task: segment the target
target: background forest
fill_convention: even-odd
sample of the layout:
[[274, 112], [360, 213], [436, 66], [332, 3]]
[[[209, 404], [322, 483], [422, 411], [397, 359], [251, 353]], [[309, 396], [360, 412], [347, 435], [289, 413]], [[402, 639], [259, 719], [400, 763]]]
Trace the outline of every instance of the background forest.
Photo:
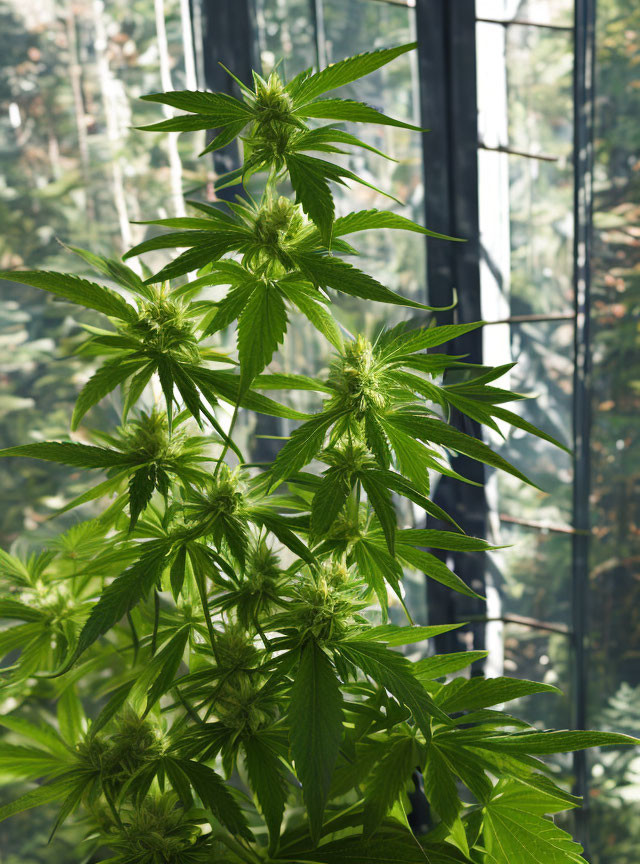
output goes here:
[[[68, 243], [114, 256], [147, 236], [148, 228], [131, 222], [183, 214], [183, 191], [207, 201], [212, 195], [213, 167], [196, 161], [204, 133], [180, 137], [142, 135], [131, 128], [157, 119], [157, 110], [137, 97], [154, 90], [202, 87], [204, 58], [197, 14], [192, 16], [188, 0], [82, 0], [32, 3], [0, 2], [0, 268], [82, 269], [62, 244]], [[599, 0], [596, 75], [596, 202], [593, 271], [591, 520], [589, 725], [639, 735], [640, 729], [640, 601], [637, 575], [640, 558], [640, 447], [637, 417], [640, 411], [640, 160], [640, 9], [634, 0]], [[507, 315], [558, 314], [557, 322], [511, 324], [508, 337], [510, 355], [519, 361], [515, 390], [523, 380], [541, 394], [529, 420], [544, 426], [535, 412], [545, 412], [555, 435], [570, 442], [572, 327], [562, 316], [571, 305], [571, 44], [565, 32], [509, 30], [505, 49], [508, 134], [513, 147], [553, 154], [557, 161], [508, 159], [511, 290]], [[498, 667], [513, 675], [556, 683], [569, 694], [572, 679], [567, 636], [570, 619], [569, 581], [571, 466], [528, 442], [519, 453], [517, 438], [504, 452], [551, 493], [542, 501], [504, 483], [498, 491], [501, 542], [515, 545], [491, 559], [505, 624], [496, 631]], [[0, 302], [0, 447], [66, 435], [73, 402], [88, 372], [71, 352], [85, 336], [70, 306], [50, 301], [28, 286], [4, 286]], [[267, 71], [281, 57], [288, 76], [315, 61], [319, 50], [327, 60], [412, 38], [411, 9], [374, 0], [325, 0], [322, 45], [311, 37], [309, 0], [254, 0], [257, 48]], [[77, 513], [47, 520], [86, 486], [82, 475], [48, 463], [21, 463], [21, 475], [4, 459], [0, 464], [0, 547], [37, 552], [55, 534], [79, 520]], [[593, 864], [635, 864], [640, 837], [640, 757], [632, 751], [591, 755], [590, 833]], [[45, 812], [28, 813], [0, 826], [0, 862], [80, 861], [74, 828], [65, 828], [50, 848], [45, 845], [49, 822]], [[407, 202], [406, 215], [421, 221], [423, 183], [419, 141], [400, 130], [384, 130], [394, 140], [372, 143], [401, 156], [384, 177], [365, 158], [357, 167]], [[389, 248], [371, 243], [368, 265], [384, 272], [386, 283], [411, 296], [424, 290], [424, 246], [416, 236]], [[405, 58], [358, 90], [360, 100], [392, 103], [395, 115], [411, 120], [418, 111], [415, 61]], [[570, 2], [516, 2], [513, 17], [571, 23]], [[292, 336], [282, 368], [314, 363], [314, 350]], [[408, 594], [417, 622], [425, 615], [424, 579], [408, 573]], [[569, 700], [549, 706], [540, 724], [569, 726]], [[3, 692], [1, 713], [16, 706], [17, 692]], [[103, 402], [105, 427], [118, 421]], [[347, 324], [357, 312], [346, 303], [341, 312]], [[524, 626], [521, 618], [547, 622], [547, 627]], [[372, 207], [376, 200], [366, 195], [360, 205]]]

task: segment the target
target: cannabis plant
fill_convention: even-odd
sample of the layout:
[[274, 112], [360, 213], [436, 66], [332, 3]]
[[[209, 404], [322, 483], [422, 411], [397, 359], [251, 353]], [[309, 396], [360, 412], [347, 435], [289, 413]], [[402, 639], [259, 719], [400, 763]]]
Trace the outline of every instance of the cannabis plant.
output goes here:
[[[368, 122], [420, 130], [356, 101], [326, 95], [414, 48], [405, 45], [352, 57], [316, 73], [308, 69], [286, 83], [277, 72], [238, 85], [241, 98], [206, 92], [169, 92], [145, 98], [187, 112], [145, 128], [157, 131], [217, 130], [205, 153], [241, 138], [243, 165], [218, 181], [218, 188], [251, 182], [251, 190], [234, 201], [192, 202], [194, 216], [149, 222], [168, 229], [127, 252], [126, 259], [160, 249], [183, 249], [157, 273], [74, 248], [102, 278], [96, 281], [65, 273], [17, 271], [2, 277], [37, 287], [102, 316], [102, 327], [91, 324], [80, 354], [97, 367], [78, 395], [69, 440], [29, 442], [1, 453], [6, 457], [32, 457], [100, 473], [97, 482], [63, 509], [106, 500], [100, 516], [77, 524], [28, 561], [2, 553], [1, 644], [6, 697], [0, 764], [5, 780], [37, 784], [0, 809], [0, 819], [52, 801], [59, 805], [50, 833], [71, 818], [85, 828], [87, 849], [120, 864], [243, 862], [554, 864], [583, 862], [580, 847], [548, 817], [580, 802], [557, 784], [541, 756], [636, 739], [612, 733], [541, 731], [501, 709], [505, 702], [556, 688], [520, 679], [469, 677], [463, 672], [485, 652], [428, 655], [412, 663], [399, 648], [424, 642], [458, 625], [420, 626], [388, 623], [388, 606], [403, 607], [403, 568], [417, 569], [454, 591], [474, 594], [430, 549], [480, 551], [490, 548], [484, 540], [468, 536], [430, 497], [430, 478], [455, 474], [446, 455], [458, 452], [528, 482], [516, 467], [448, 422], [452, 409], [497, 432], [509, 425], [556, 443], [503, 405], [523, 397], [495, 384], [510, 367], [480, 367], [437, 349], [481, 323], [383, 329], [375, 334], [348, 335], [331, 313], [337, 294], [428, 311], [428, 306], [399, 295], [345, 259], [357, 255], [353, 235], [375, 229], [433, 233], [393, 211], [372, 209], [335, 218], [333, 185], [365, 181], [329, 156], [371, 147], [341, 126]], [[331, 353], [325, 372], [314, 378], [269, 367], [296, 314], [318, 330]], [[260, 463], [240, 441], [238, 419], [248, 411], [286, 419], [293, 430], [271, 463]], [[115, 390], [121, 394], [121, 426], [108, 432], [84, 426], [86, 413]], [[450, 529], [399, 527], [396, 512], [401, 499]], [[286, 395], [305, 390], [318, 409], [309, 414]], [[423, 818], [409, 820], [409, 796], [423, 801]], [[236, 352], [224, 350], [229, 331], [236, 333]], [[457, 370], [456, 383], [444, 383], [447, 370]]]

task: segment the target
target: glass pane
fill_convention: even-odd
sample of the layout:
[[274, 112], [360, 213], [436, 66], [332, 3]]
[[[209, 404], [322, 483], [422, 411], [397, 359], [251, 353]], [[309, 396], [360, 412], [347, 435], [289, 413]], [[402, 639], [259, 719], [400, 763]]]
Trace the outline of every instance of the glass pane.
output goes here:
[[492, 534], [492, 542], [511, 547], [489, 553], [492, 580], [500, 589], [502, 615], [531, 619], [532, 627], [535, 621], [546, 624], [566, 633], [572, 626], [572, 612], [570, 600], [571, 576], [571, 534], [547, 529], [538, 529], [509, 522], [507, 517], [500, 520], [499, 535]]
[[[505, 407], [570, 448], [572, 444], [572, 382], [573, 328], [571, 322], [538, 322], [512, 325], [509, 359], [518, 363], [515, 368], [497, 383], [520, 393], [536, 396], [510, 403]], [[572, 456], [554, 445], [516, 428], [503, 425], [506, 441], [490, 430], [485, 436], [493, 448], [541, 488], [536, 489], [503, 472], [497, 474], [498, 502], [497, 507], [501, 513], [529, 520], [568, 525], [572, 517]], [[491, 333], [499, 327], [487, 327], [484, 339], [491, 339]]]
[[[483, 328], [484, 361], [497, 366], [516, 361], [517, 365], [495, 384], [534, 397], [504, 405], [569, 448], [572, 444], [574, 334], [572, 287], [573, 199], [572, 144], [572, 81], [573, 49], [571, 32], [540, 27], [477, 23], [479, 133], [479, 186], [481, 250], [482, 317], [495, 324]], [[573, 479], [571, 455], [516, 428], [501, 427], [505, 440], [490, 430], [484, 434], [489, 444], [541, 488], [529, 486], [505, 473], [489, 473], [486, 489], [491, 542], [510, 547], [490, 553], [486, 570], [488, 606], [487, 644], [492, 648], [486, 672], [542, 681], [559, 687], [563, 695], [538, 695], [514, 704], [513, 710], [543, 728], [565, 728], [572, 723], [572, 606], [572, 507]], [[476, 6], [477, 16], [560, 25], [572, 22], [572, 3], [480, 2]], [[565, 774], [571, 767], [570, 756], [553, 760], [555, 768]]]
[[476, 0], [475, 9], [478, 18], [488, 18], [506, 21], [533, 22], [539, 24], [564, 27], [570, 27], [573, 22], [573, 0]]
[[[572, 40], [569, 32], [515, 25], [505, 28], [488, 22], [477, 25], [478, 66], [479, 138], [481, 143], [480, 162], [481, 225], [486, 262], [493, 271], [499, 270], [500, 284], [511, 314], [547, 314], [571, 310], [572, 246], [572, 206], [573, 184], [571, 157], [572, 149]], [[506, 17], [526, 18], [512, 3]], [[500, 245], [496, 247], [496, 230], [502, 224]]]
[[278, 61], [283, 77], [289, 79], [308, 67], [316, 65], [317, 59], [315, 33], [311, 17], [311, 0], [254, 0], [253, 6], [258, 33], [258, 39], [263, 69], [270, 71]]
[[512, 623], [505, 623], [503, 631], [504, 651], [504, 673], [511, 676], [551, 684], [562, 690], [561, 694], [545, 693], [526, 697], [509, 704], [506, 708], [518, 716], [526, 717], [527, 721], [546, 729], [551, 728], [563, 729], [571, 725], [571, 683], [569, 641], [565, 635]]
[[571, 32], [538, 27], [511, 26], [506, 29], [506, 60], [509, 108], [509, 144], [513, 149], [554, 157], [570, 169], [573, 143], [573, 99], [572, 86], [573, 48]]
[[[403, 207], [363, 186], [352, 184], [349, 192], [339, 189], [336, 198], [339, 213], [354, 209], [391, 209], [419, 222], [423, 222], [422, 142], [420, 133], [388, 126], [349, 124], [349, 130], [371, 145], [393, 156], [397, 163], [389, 162], [365, 150], [343, 161], [352, 171], [404, 203]], [[333, 62], [353, 54], [408, 42], [414, 39], [414, 10], [371, 0], [325, 0], [323, 7], [328, 61]], [[392, 290], [420, 300], [425, 294], [425, 244], [422, 236], [405, 232], [377, 231], [359, 235], [356, 245], [363, 255], [357, 264]], [[416, 53], [411, 51], [370, 75], [340, 89], [339, 96], [363, 101], [392, 116], [419, 125], [419, 100]], [[386, 323], [392, 324], [407, 317], [407, 310], [378, 306], [368, 310], [365, 325], [371, 326], [383, 317]], [[355, 326], [363, 304], [345, 304], [343, 308], [353, 310], [348, 322]]]
[[[206, 165], [195, 157], [201, 146], [201, 134], [170, 138], [137, 131], [131, 127], [161, 119], [160, 106], [138, 101], [141, 94], [162, 90], [160, 59], [166, 50], [172, 87], [197, 87], [191, 71], [193, 57], [184, 58], [183, 5], [176, 0], [165, 0], [166, 34], [156, 30], [153, 0], [132, 4], [116, 0], [107, 4], [82, 0], [59, 7], [50, 3], [5, 3], [0, 14], [0, 134], [3, 144], [0, 154], [0, 216], [3, 228], [0, 238], [0, 267], [87, 271], [86, 264], [58, 241], [116, 257], [146, 236], [147, 228], [132, 221], [176, 215], [177, 193], [182, 187], [182, 173], [193, 187], [206, 180]], [[66, 435], [73, 401], [89, 370], [71, 355], [83, 336], [67, 305], [57, 303], [35, 288], [4, 286], [0, 309], [2, 366], [5, 376], [0, 383], [0, 447], [31, 441], [36, 434], [50, 439]], [[5, 506], [0, 519], [1, 541], [6, 547], [24, 528], [50, 530], [44, 520], [78, 489], [79, 475], [50, 463], [32, 463], [23, 477], [4, 459], [0, 471]], [[101, 325], [100, 316], [83, 313], [83, 322]], [[118, 421], [113, 411], [108, 425]]]
[[[534, 397], [506, 404], [506, 408], [571, 447], [573, 398], [572, 238], [571, 99], [572, 41], [567, 32], [516, 25], [504, 27], [488, 23], [477, 23], [479, 138], [488, 149], [479, 150], [482, 311], [485, 320], [505, 322], [483, 328], [484, 361], [496, 365], [516, 362], [516, 366], [495, 384]], [[504, 439], [490, 430], [483, 433], [488, 444], [540, 487], [528, 486], [504, 472], [489, 473], [486, 489], [491, 541], [512, 547], [489, 554], [487, 572], [489, 618], [506, 618], [509, 624], [489, 624], [486, 637], [492, 649], [488, 670], [491, 674], [509, 674], [557, 683], [565, 692], [562, 713], [553, 721], [554, 708], [537, 715], [538, 699], [526, 707], [547, 726], [570, 724], [569, 703], [570, 662], [568, 632], [572, 624], [571, 577], [572, 459], [568, 453], [519, 429], [500, 424]], [[478, 16], [547, 22], [550, 4], [505, 3], [479, 5]], [[562, 314], [558, 320], [517, 320], [523, 316], [550, 316]], [[528, 158], [525, 154], [548, 155], [550, 160]]]
[[570, 33], [533, 27], [513, 26], [507, 28], [505, 52], [508, 105], [508, 147], [524, 153], [540, 154], [556, 161], [515, 156], [509, 158], [512, 263], [511, 270], [511, 314], [547, 313], [571, 309], [572, 249], [573, 221], [572, 210], [573, 182], [571, 154], [573, 129], [572, 84], [573, 51]]

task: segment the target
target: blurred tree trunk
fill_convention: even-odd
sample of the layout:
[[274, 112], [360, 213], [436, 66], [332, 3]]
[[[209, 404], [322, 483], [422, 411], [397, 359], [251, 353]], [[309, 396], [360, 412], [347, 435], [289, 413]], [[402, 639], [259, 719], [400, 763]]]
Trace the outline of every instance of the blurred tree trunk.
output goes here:
[[69, 79], [73, 97], [74, 111], [78, 142], [78, 151], [80, 159], [87, 221], [92, 226], [95, 222], [95, 206], [91, 192], [92, 186], [90, 179], [88, 140], [86, 126], [86, 115], [81, 80], [81, 66], [79, 60], [75, 17], [72, 3], [70, 3], [66, 16], [66, 27], [69, 61]]
[[[178, 133], [170, 132], [167, 136], [167, 144], [170, 173], [170, 182], [172, 206], [175, 216], [181, 217], [186, 215], [182, 186], [182, 165], [178, 149]], [[166, 92], [173, 90], [170, 67], [170, 59], [166, 29], [163, 0], [154, 0], [156, 28], [162, 90]], [[164, 115], [169, 118], [173, 116], [173, 110], [168, 106], [163, 106]], [[182, 38], [185, 38], [184, 29]], [[195, 75], [195, 66], [193, 72]]]
[[111, 157], [111, 167], [113, 199], [117, 214], [123, 249], [129, 248], [132, 244], [131, 228], [126, 201], [122, 163], [119, 153], [119, 146], [121, 139], [118, 121], [118, 107], [114, 97], [114, 77], [110, 69], [107, 51], [108, 42], [103, 18], [104, 4], [101, 0], [95, 0], [93, 5], [96, 40], [95, 47], [98, 75], [105, 116], [107, 135]]

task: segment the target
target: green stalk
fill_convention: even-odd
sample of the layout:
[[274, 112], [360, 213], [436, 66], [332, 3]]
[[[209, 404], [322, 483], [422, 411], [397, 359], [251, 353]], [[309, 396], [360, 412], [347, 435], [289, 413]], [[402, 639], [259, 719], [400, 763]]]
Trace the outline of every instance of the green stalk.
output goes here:
[[[235, 403], [234, 410], [228, 432], [225, 437], [225, 443], [221, 454], [217, 461], [216, 467], [214, 471], [214, 477], [218, 476], [219, 472], [229, 448], [230, 444], [233, 444], [231, 437], [233, 431], [237, 420], [239, 409], [239, 403]], [[234, 447], [234, 452], [240, 455], [241, 462], [243, 461], [239, 450]]]
[[216, 646], [216, 638], [211, 617], [206, 590], [204, 583], [204, 576], [194, 570], [194, 575], [198, 589], [201, 602], [205, 618], [210, 641], [211, 649], [215, 659], [219, 665], [220, 661]]

